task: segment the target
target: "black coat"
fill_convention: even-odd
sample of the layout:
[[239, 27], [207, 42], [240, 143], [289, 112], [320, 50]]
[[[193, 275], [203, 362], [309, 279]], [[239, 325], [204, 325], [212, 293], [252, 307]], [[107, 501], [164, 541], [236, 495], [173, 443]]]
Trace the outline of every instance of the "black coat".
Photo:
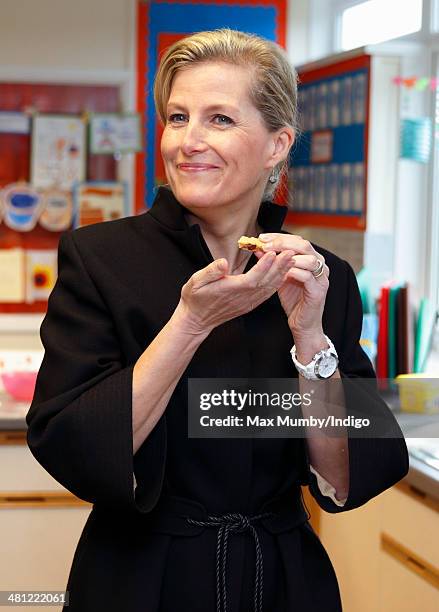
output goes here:
[[[166, 188], [161, 188], [150, 212], [65, 233], [59, 243], [58, 276], [40, 332], [46, 352], [27, 419], [29, 447], [35, 457], [55, 479], [75, 495], [94, 504], [79, 541], [67, 585], [70, 595], [69, 612], [214, 612], [216, 604], [216, 560], [217, 529], [195, 526], [183, 533], [172, 517], [166, 526], [154, 529], [152, 516], [166, 515], [160, 504], [167, 498], [190, 504], [198, 518], [229, 512], [255, 515], [269, 499], [286, 499], [285, 508], [298, 508], [294, 519], [275, 524], [261, 523], [257, 527], [263, 560], [264, 611], [336, 612], [341, 609], [338, 585], [329, 557], [307, 521], [301, 517], [300, 484], [306, 484], [322, 509], [333, 513], [357, 508], [401, 479], [408, 471], [407, 447], [395, 419], [389, 418], [396, 437], [384, 439], [349, 439], [350, 490], [343, 508], [321, 493], [310, 470], [304, 439], [196, 439], [187, 437], [187, 378], [192, 377], [297, 377], [289, 352], [294, 340], [276, 294], [254, 310], [215, 328], [200, 346], [178, 384], [161, 419], [133, 458], [132, 423], [132, 371], [137, 359], [170, 318], [179, 300], [181, 288], [192, 274], [213, 260], [198, 225], [187, 226], [183, 208]], [[358, 343], [363, 315], [356, 278], [348, 262], [315, 245], [330, 267], [330, 283], [323, 316], [323, 328], [338, 350], [342, 378], [374, 378], [373, 367]], [[250, 531], [230, 534], [226, 571], [228, 612], [252, 611], [256, 554], [254, 535]], [[286, 209], [264, 201], [257, 218], [264, 231], [280, 232]], [[376, 392], [366, 398], [372, 414], [390, 416], [390, 412]], [[252, 254], [246, 272], [257, 261]], [[348, 396], [347, 409], [357, 398]], [[133, 471], [138, 483], [134, 494]]]

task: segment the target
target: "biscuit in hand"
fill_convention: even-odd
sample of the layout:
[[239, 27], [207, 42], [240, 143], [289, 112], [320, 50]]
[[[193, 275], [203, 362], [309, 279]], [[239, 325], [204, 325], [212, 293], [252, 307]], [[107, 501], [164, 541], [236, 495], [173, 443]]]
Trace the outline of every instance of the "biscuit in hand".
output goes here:
[[258, 250], [263, 251], [264, 249], [264, 243], [257, 238], [244, 236], [240, 236], [242, 237], [238, 241], [238, 247], [245, 250], [254, 251]]

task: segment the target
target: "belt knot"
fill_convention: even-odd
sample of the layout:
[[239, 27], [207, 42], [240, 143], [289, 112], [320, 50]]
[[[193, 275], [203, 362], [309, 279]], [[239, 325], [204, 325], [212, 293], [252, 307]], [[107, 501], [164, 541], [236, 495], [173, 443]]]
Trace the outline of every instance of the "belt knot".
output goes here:
[[228, 513], [221, 515], [209, 515], [206, 521], [198, 520], [186, 517], [187, 522], [191, 524], [208, 527], [218, 527], [216, 563], [217, 603], [217, 612], [227, 612], [226, 574], [227, 546], [229, 533], [233, 532], [237, 533], [249, 530], [252, 534], [255, 542], [256, 556], [256, 565], [254, 607], [255, 612], [262, 612], [263, 606], [263, 558], [258, 535], [253, 523], [260, 519], [276, 515], [272, 511], [249, 517], [240, 513]]

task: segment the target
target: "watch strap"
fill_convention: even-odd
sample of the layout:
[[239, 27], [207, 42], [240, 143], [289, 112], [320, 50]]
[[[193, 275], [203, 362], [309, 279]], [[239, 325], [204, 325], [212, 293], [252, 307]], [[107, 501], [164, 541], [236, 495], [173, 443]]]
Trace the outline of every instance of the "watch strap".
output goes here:
[[296, 345], [293, 346], [290, 352], [294, 364], [299, 373], [304, 377], [311, 380], [319, 380], [320, 378], [315, 372], [316, 365], [321, 357], [328, 355], [332, 355], [338, 360], [338, 355], [333, 343], [328, 336], [324, 335], [324, 337], [329, 347], [319, 350], [308, 364], [303, 364], [298, 361], [296, 354]]

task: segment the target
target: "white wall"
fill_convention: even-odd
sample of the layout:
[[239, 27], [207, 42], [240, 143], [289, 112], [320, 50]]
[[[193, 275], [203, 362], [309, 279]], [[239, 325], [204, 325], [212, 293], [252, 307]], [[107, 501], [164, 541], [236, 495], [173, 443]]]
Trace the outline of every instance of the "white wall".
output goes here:
[[309, 0], [309, 17], [311, 26], [309, 34], [309, 39], [308, 52], [306, 61], [312, 61], [330, 55], [335, 51], [334, 47], [333, 28], [333, 0]]
[[309, 55], [309, 32], [310, 4], [309, 0], [289, 0], [287, 14], [287, 52], [293, 65], [297, 66], [308, 61]]
[[0, 58], [3, 66], [67, 69], [98, 70], [121, 70], [129, 68], [131, 59], [130, 48], [133, 29], [130, 21], [133, 2], [129, 0], [0, 0]]
[[[40, 71], [45, 69], [75, 71], [128, 71], [134, 67], [136, 0], [0, 0], [0, 76], [7, 68], [36, 69]], [[328, 40], [328, 24], [326, 20], [328, 0], [288, 0], [287, 23], [287, 50], [294, 66], [324, 55], [327, 49], [323, 43]], [[326, 34], [316, 34], [315, 25], [310, 36], [310, 19], [319, 23]]]

